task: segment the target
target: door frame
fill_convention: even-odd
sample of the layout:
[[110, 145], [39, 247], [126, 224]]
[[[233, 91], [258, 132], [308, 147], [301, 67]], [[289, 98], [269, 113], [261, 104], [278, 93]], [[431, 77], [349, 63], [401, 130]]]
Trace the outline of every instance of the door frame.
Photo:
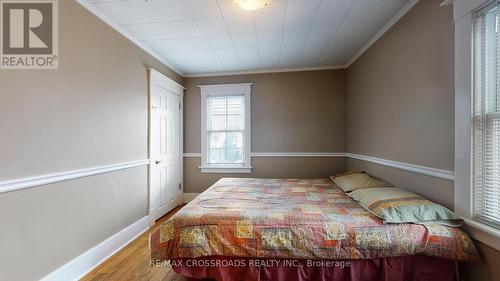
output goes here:
[[148, 157], [149, 161], [148, 170], [148, 209], [149, 225], [153, 227], [155, 220], [153, 213], [152, 195], [151, 197], [152, 189], [152, 175], [151, 171], [154, 164], [154, 160], [152, 157], [152, 121], [153, 117], [152, 104], [152, 85], [157, 84], [161, 85], [162, 87], [179, 96], [180, 109], [179, 110], [179, 182], [182, 188], [178, 190], [178, 205], [182, 204], [182, 199], [184, 191], [183, 162], [183, 133], [184, 129], [183, 124], [183, 120], [184, 104], [183, 100], [185, 87], [176, 82], [153, 68], [147, 68], [148, 110]]

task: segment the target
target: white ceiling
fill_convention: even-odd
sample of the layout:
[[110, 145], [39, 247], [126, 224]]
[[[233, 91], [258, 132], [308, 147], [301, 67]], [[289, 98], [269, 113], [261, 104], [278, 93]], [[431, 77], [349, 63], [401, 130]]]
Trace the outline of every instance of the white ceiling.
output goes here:
[[196, 74], [214, 72], [259, 70], [284, 68], [341, 67], [349, 63], [365, 45], [399, 14], [413, 0], [271, 0], [269, 5], [259, 10], [252, 12], [244, 10], [235, 5], [234, 0], [147, 0], [90, 0], [91, 4], [111, 20], [172, 64], [176, 68], [185, 74]]

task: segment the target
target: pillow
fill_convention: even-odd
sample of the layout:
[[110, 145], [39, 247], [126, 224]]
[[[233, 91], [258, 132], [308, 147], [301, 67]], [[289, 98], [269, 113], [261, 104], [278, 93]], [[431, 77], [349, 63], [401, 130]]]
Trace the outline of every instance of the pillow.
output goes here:
[[383, 181], [377, 179], [369, 175], [362, 171], [358, 171], [354, 172], [351, 172], [330, 177], [335, 184], [346, 192], [349, 192], [354, 190], [366, 188], [381, 187], [391, 187], [392, 185]]
[[382, 219], [386, 223], [409, 223], [432, 224], [440, 224], [450, 226], [459, 226], [464, 222], [451, 211], [440, 205], [432, 202], [414, 193], [393, 187], [387, 187], [383, 188], [375, 188], [356, 190], [350, 193], [349, 196], [358, 202], [363, 208]]

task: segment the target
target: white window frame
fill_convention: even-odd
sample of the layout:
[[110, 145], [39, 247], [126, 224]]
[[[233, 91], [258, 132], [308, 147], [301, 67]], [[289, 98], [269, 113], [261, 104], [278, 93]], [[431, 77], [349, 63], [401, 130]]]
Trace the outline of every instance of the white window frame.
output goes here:
[[473, 79], [472, 75], [473, 67], [473, 31], [474, 13], [492, 2], [491, 0], [455, 0], [453, 3], [453, 8], [455, 27], [455, 171], [454, 206], [455, 212], [464, 218], [468, 232], [476, 239], [500, 251], [500, 229], [495, 228], [473, 219], [473, 185], [473, 126], [472, 122], [473, 118]]
[[[199, 85], [201, 97], [201, 166], [199, 167], [202, 173], [252, 173], [251, 158], [251, 85], [254, 83], [239, 83], [237, 84]], [[221, 165], [208, 163], [207, 132], [207, 100], [209, 96], [234, 96], [237, 95], [243, 95], [245, 100], [245, 125], [244, 148], [244, 165], [235, 165], [227, 164]]]

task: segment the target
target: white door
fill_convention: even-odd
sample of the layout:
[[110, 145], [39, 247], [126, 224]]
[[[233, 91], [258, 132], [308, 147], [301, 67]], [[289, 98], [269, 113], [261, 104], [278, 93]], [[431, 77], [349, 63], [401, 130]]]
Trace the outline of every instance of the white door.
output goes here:
[[172, 87], [172, 80], [151, 69], [150, 76], [150, 102], [151, 106], [150, 113], [151, 122], [150, 133], [150, 209], [151, 221], [156, 220], [180, 204], [182, 192], [181, 169], [181, 121], [181, 102], [182, 92], [178, 93], [179, 87]]

